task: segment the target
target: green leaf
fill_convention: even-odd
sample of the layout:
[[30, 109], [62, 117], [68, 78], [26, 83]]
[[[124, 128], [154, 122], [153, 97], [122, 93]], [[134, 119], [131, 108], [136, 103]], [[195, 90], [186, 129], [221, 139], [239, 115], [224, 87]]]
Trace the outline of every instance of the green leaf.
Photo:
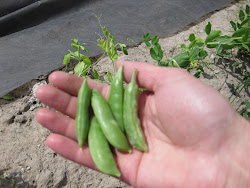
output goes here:
[[241, 27], [243, 28], [239, 29], [233, 33], [232, 37], [239, 37], [243, 36], [246, 32], [250, 30], [250, 28], [248, 27]]
[[158, 36], [154, 36], [152, 39], [151, 43], [153, 44], [151, 45], [155, 45], [158, 44], [159, 40], [159, 37]]
[[167, 66], [168, 68], [169, 64], [168, 62], [160, 61], [158, 63], [159, 66]]
[[245, 14], [243, 10], [240, 10], [239, 17], [240, 21], [243, 21], [245, 18]]
[[77, 51], [79, 51], [80, 45], [73, 43], [72, 42], [71, 47]]
[[249, 30], [247, 31], [246, 32], [243, 38], [242, 39], [243, 42], [246, 42], [248, 40], [249, 34]]
[[250, 17], [249, 17], [243, 21], [240, 25], [242, 27], [246, 24], [250, 25], [249, 22], [250, 24]]
[[64, 56], [63, 64], [66, 64], [71, 61], [70, 60], [71, 55], [70, 53]]
[[223, 49], [221, 44], [219, 44], [216, 48], [216, 52], [217, 54], [221, 54], [221, 53]]
[[158, 57], [157, 53], [154, 48], [150, 48], [150, 54], [153, 59], [157, 61], [158, 61], [162, 60]]
[[242, 47], [245, 48], [249, 53], [250, 51], [249, 46], [244, 43], [242, 43]]
[[109, 33], [109, 30], [107, 29], [103, 31], [104, 35], [106, 35], [106, 37]]
[[212, 41], [222, 35], [220, 34], [223, 33], [219, 30], [215, 30], [217, 31], [214, 31], [208, 35], [205, 41], [205, 44], [207, 44], [207, 43]]
[[186, 45], [185, 44], [181, 44], [181, 48], [184, 49], [186, 48]]
[[191, 49], [195, 46], [196, 41], [192, 41], [189, 45], [188, 48]]
[[144, 39], [145, 40], [143, 40], [147, 47], [150, 47], [151, 46], [150, 42]]
[[237, 26], [235, 22], [231, 21], [230, 22], [230, 23], [234, 30], [235, 32], [237, 30]]
[[121, 49], [125, 55], [128, 55], [127, 49], [125, 44], [119, 43], [116, 44], [119, 45]]
[[144, 40], [150, 40], [151, 36], [151, 33], [147, 33], [146, 35], [143, 35]]
[[250, 14], [250, 10], [249, 5], [246, 5], [246, 9], [245, 12], [249, 15]]
[[238, 29], [241, 29], [242, 27], [240, 23], [238, 21], [236, 24]]
[[74, 68], [74, 74], [80, 77], [86, 76], [85, 75], [87, 71], [87, 65], [85, 63], [81, 62], [79, 62]]
[[78, 39], [76, 38], [74, 39], [70, 40], [74, 43], [79, 45]]
[[248, 100], [246, 103], [245, 101], [246, 108], [249, 109], [250, 109], [250, 102]]
[[152, 48], [150, 48], [150, 54], [153, 59], [157, 61], [160, 61], [163, 57], [163, 52], [160, 45], [158, 43]]
[[177, 54], [174, 58], [174, 59], [178, 64], [181, 68], [186, 68], [190, 65], [191, 61], [190, 61], [188, 53], [179, 53], [181, 54]]
[[82, 55], [81, 60], [82, 62], [83, 60], [83, 64], [84, 62], [87, 66], [91, 66], [91, 60], [86, 56]]
[[190, 61], [196, 60], [195, 59], [198, 55], [199, 57], [199, 50], [200, 52], [199, 48], [193, 48], [190, 53], [189, 55], [190, 59]]
[[106, 75], [107, 80], [111, 83], [112, 83], [113, 79], [111, 74], [109, 70]]
[[126, 47], [121, 47], [121, 49], [125, 55], [128, 55], [128, 52]]
[[198, 48], [202, 49], [206, 46], [205, 45], [203, 41], [203, 39], [199, 38], [198, 37], [195, 41], [195, 44]]
[[109, 35], [108, 38], [109, 42], [109, 46], [112, 47], [116, 46], [115, 45], [115, 40], [113, 36], [111, 35]]
[[83, 46], [87, 45], [85, 44], [87, 43], [84, 43], [80, 45], [80, 47], [83, 51], [88, 52], [89, 50]]
[[211, 31], [211, 28], [212, 26], [210, 22], [209, 21], [205, 28], [205, 31], [207, 35], [209, 35]]
[[195, 36], [194, 33], [191, 33], [189, 37], [189, 41], [192, 42], [195, 40]]
[[15, 97], [11, 95], [7, 94], [8, 95], [4, 95], [2, 98], [2, 99], [7, 100], [11, 100], [15, 99]]
[[99, 79], [99, 75], [96, 69], [94, 69], [94, 77], [95, 79]]
[[200, 58], [203, 59], [206, 57], [207, 57], [208, 54], [206, 50], [200, 50], [199, 55]]
[[197, 71], [194, 75], [196, 78], [200, 78], [201, 71]]

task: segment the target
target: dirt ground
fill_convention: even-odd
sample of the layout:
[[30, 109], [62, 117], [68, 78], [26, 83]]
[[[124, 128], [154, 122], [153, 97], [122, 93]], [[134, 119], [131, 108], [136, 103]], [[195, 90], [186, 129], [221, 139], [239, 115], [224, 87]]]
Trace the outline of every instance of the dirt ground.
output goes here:
[[[79, 187], [84, 188], [123, 188], [132, 187], [113, 177], [92, 170], [74, 163], [61, 157], [46, 146], [45, 141], [50, 132], [37, 123], [35, 118], [35, 114], [42, 105], [35, 99], [34, 92], [38, 85], [46, 84], [48, 75], [42, 75], [10, 93], [15, 96], [15, 100], [9, 101], [0, 99], [0, 170], [0, 187], [17, 187], [24, 188], [29, 187], [55, 188], [60, 187], [71, 188], [75, 188]], [[244, 63], [249, 72], [250, 65], [248, 61], [236, 56], [236, 50], [231, 52], [233, 57], [229, 59], [222, 58], [214, 55], [214, 51], [209, 50], [209, 57], [205, 60], [211, 63], [209, 67], [205, 69], [205, 73], [201, 74], [201, 80], [217, 90], [228, 99], [232, 96], [235, 100], [233, 105], [236, 110], [242, 109], [244, 101], [249, 100], [249, 88], [241, 92], [239, 96], [235, 96], [232, 90], [233, 85], [236, 86], [243, 81], [241, 74], [234, 71], [231, 65], [235, 62]], [[234, 3], [221, 10], [209, 14], [197, 20], [182, 30], [170, 36], [161, 37], [160, 42], [166, 57], [172, 57], [179, 52], [181, 43], [188, 43], [188, 37], [192, 32], [198, 37], [205, 39], [206, 35], [204, 29], [206, 24], [210, 21], [212, 25], [212, 30], [221, 30], [223, 34], [231, 34], [227, 31], [232, 31], [230, 20], [237, 20], [238, 12], [246, 3], [249, 4], [249, 0], [238, 3]], [[138, 44], [128, 49], [129, 56], [126, 56], [120, 53], [120, 59], [135, 61], [143, 61], [153, 64], [157, 63], [149, 56], [149, 50], [145, 44]], [[98, 70], [100, 75], [104, 75], [107, 71], [112, 69], [111, 63], [105, 57], [95, 68]]]

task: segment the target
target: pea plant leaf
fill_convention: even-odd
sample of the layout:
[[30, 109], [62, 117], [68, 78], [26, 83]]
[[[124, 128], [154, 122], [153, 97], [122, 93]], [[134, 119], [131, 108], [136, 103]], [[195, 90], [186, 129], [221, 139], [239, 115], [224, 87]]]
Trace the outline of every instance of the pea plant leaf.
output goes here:
[[199, 53], [200, 49], [196, 47], [197, 48], [193, 48], [190, 53], [189, 55], [190, 59], [190, 61], [194, 61], [199, 55]]
[[159, 61], [163, 58], [163, 52], [160, 45], [158, 44], [157, 44], [152, 48], [150, 48], [150, 54], [151, 56], [154, 60]]
[[127, 49], [126, 45], [121, 43], [117, 43], [117, 46], [118, 44], [125, 55], [128, 55]]
[[207, 44], [207, 43], [212, 41], [220, 36], [221, 36], [222, 32], [219, 30], [215, 30], [217, 31], [214, 31], [208, 35], [205, 41], [205, 44]]
[[96, 69], [94, 69], [94, 77], [95, 79], [99, 79], [99, 75]]
[[245, 102], [246, 108], [249, 109], [250, 109], [250, 102], [248, 101], [249, 102]]
[[113, 79], [111, 74], [109, 70], [106, 75], [107, 80], [111, 83], [112, 83]]
[[243, 10], [240, 10], [239, 17], [239, 18], [241, 22], [244, 21], [245, 17], [245, 14]]
[[152, 46], [151, 45], [149, 41], [144, 39], [143, 41], [146, 45], [148, 47]]
[[243, 27], [237, 30], [233, 33], [232, 37], [239, 37], [246, 33], [246, 32], [250, 30], [250, 27]]
[[151, 36], [151, 33], [146, 33], [148, 34], [143, 35], [143, 38], [146, 40], [150, 40]]
[[234, 30], [235, 32], [237, 30], [237, 26], [235, 22], [231, 21], [230, 22], [230, 23]]
[[212, 26], [210, 22], [208, 22], [208, 23], [205, 27], [205, 31], [207, 35], [209, 35], [211, 31], [211, 28]]
[[7, 100], [11, 100], [15, 99], [15, 97], [11, 95], [7, 94], [8, 95], [4, 95], [2, 98], [2, 99]]
[[80, 77], [82, 77], [86, 74], [87, 70], [87, 65], [83, 62], [79, 62], [74, 68], [74, 74]]
[[64, 56], [63, 64], [66, 64], [71, 61], [70, 60], [71, 55], [70, 53]]
[[244, 11], [248, 14], [246, 15], [250, 15], [250, 10], [249, 5], [246, 5], [246, 10]]
[[159, 41], [159, 37], [158, 36], [154, 36], [151, 41], [152, 45], [156, 45]]
[[191, 33], [189, 37], [189, 41], [191, 42], [195, 41], [195, 37], [194, 33]]

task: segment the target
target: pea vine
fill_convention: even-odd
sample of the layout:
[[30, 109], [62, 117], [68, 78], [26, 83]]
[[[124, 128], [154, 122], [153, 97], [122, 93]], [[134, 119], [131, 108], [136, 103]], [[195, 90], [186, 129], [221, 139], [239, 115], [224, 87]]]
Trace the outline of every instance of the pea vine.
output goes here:
[[[80, 77], [87, 77], [87, 74], [92, 67], [99, 62], [102, 58], [106, 56], [111, 60], [113, 67], [113, 75], [115, 75], [115, 70], [114, 63], [118, 58], [118, 54], [117, 49], [119, 46], [125, 55], [128, 55], [127, 48], [125, 44], [120, 43], [116, 43], [114, 37], [106, 27], [101, 25], [100, 18], [102, 18], [95, 15], [98, 21], [102, 31], [102, 34], [98, 34], [99, 38], [97, 40], [97, 45], [100, 49], [104, 51], [100, 58], [95, 62], [93, 64], [90, 59], [90, 58], [85, 55], [82, 54], [81, 51], [87, 53], [90, 51], [85, 47], [87, 43], [84, 43], [80, 44], [77, 38], [71, 40], [72, 42], [71, 46], [75, 51], [73, 52], [69, 50], [68, 54], [64, 56], [63, 64], [67, 65], [70, 61], [72, 59], [74, 59], [78, 61], [77, 65], [74, 68], [74, 74]], [[113, 78], [111, 73], [109, 70], [106, 74], [106, 78], [107, 78], [109, 84], [112, 83]], [[94, 74], [94, 78], [99, 81], [99, 74], [97, 70], [93, 68]]]
[[[156, 60], [159, 66], [176, 67], [182, 68], [188, 70], [188, 71], [195, 70], [194, 76], [199, 78], [201, 73], [204, 72], [204, 66], [208, 66], [210, 64], [204, 61], [208, 54], [205, 48], [215, 49], [217, 55], [222, 57], [231, 58], [231, 56], [227, 51], [237, 47], [238, 51], [238, 54], [246, 54], [249, 61], [250, 43], [250, 9], [248, 4], [244, 10], [240, 10], [238, 17], [240, 21], [234, 22], [235, 21], [230, 21], [233, 31], [231, 36], [222, 34], [222, 31], [218, 30], [212, 31], [212, 25], [209, 21], [205, 27], [205, 31], [207, 35], [206, 39], [198, 38], [192, 32], [189, 36], [189, 45], [181, 44], [180, 49], [181, 47], [180, 53], [173, 57], [163, 59], [163, 53], [161, 45], [159, 43], [159, 36], [155, 36], [151, 37], [151, 33], [143, 34], [143, 40], [146, 46], [150, 48], [150, 54], [152, 59]], [[233, 104], [236, 97], [232, 97], [235, 96], [239, 96], [239, 95], [243, 89], [247, 89], [250, 85], [250, 72], [243, 68], [245, 67], [236, 61], [232, 66], [236, 69], [240, 69], [241, 74], [243, 78], [243, 82], [235, 87], [233, 85], [233, 94], [229, 99], [230, 103]], [[246, 101], [245, 104], [245, 108], [239, 112], [243, 116], [250, 120], [250, 102]]]

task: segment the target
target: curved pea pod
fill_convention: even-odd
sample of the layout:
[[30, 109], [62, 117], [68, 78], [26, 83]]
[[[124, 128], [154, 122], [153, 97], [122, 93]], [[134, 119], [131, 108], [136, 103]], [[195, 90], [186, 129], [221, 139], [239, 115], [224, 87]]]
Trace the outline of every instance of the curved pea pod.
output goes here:
[[78, 93], [77, 106], [77, 111], [75, 121], [75, 126], [76, 134], [79, 146], [82, 147], [87, 137], [89, 129], [89, 107], [91, 99], [91, 91], [86, 80], [85, 79]]
[[108, 103], [114, 116], [114, 117], [122, 131], [124, 132], [123, 119], [123, 92], [124, 94], [123, 87], [123, 66], [121, 66], [118, 70], [112, 82], [109, 96]]
[[137, 70], [135, 69], [130, 83], [129, 83], [125, 89], [124, 98], [124, 112], [123, 110], [124, 116], [124, 127], [129, 141], [132, 146], [137, 149], [143, 151], [148, 151], [147, 145], [144, 136], [142, 129], [141, 130], [140, 120], [138, 117], [138, 104], [139, 88], [136, 82], [136, 72]]
[[102, 96], [98, 90], [94, 89], [93, 88], [91, 101], [93, 110], [96, 117], [105, 136], [109, 143], [113, 146], [119, 150], [124, 151], [131, 152], [131, 149], [127, 140], [113, 116], [112, 112], [107, 102], [103, 96]]
[[97, 168], [102, 172], [106, 174], [115, 176], [120, 177], [120, 173], [118, 169], [109, 146], [109, 144], [104, 135], [96, 118], [97, 117], [93, 117], [91, 120], [90, 125], [90, 129], [88, 137], [88, 141], [90, 153], [93, 160]]

